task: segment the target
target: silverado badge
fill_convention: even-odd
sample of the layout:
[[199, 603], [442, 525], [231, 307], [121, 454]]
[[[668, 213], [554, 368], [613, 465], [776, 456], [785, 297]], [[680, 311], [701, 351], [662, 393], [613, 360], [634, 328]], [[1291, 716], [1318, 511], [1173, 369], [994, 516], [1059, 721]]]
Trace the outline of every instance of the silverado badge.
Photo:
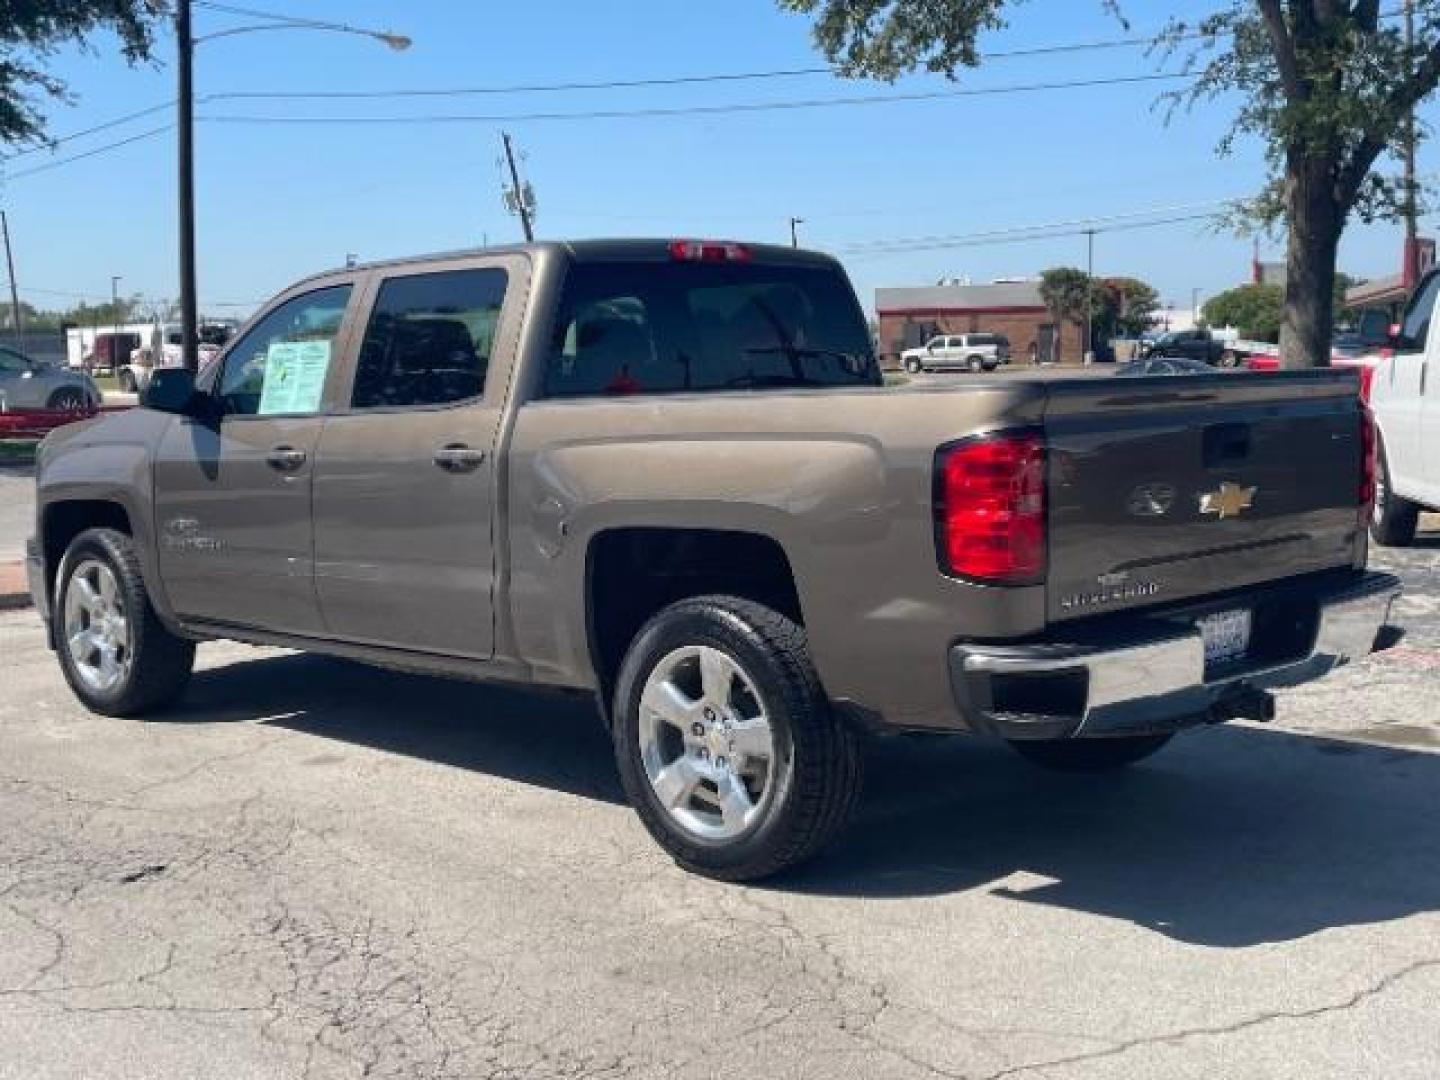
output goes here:
[[1205, 514], [1216, 514], [1219, 519], [1237, 516], [1243, 511], [1251, 508], [1257, 487], [1244, 487], [1227, 481], [1222, 483], [1217, 491], [1201, 493], [1200, 498], [1200, 513]]

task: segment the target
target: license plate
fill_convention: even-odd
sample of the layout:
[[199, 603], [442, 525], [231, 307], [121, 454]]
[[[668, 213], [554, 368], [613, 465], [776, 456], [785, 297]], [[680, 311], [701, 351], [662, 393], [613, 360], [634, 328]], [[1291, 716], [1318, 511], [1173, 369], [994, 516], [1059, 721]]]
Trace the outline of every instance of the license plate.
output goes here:
[[1201, 632], [1204, 645], [1204, 658], [1207, 665], [1225, 662], [1243, 656], [1248, 649], [1251, 631], [1252, 613], [1247, 609], [1217, 612], [1197, 620], [1197, 625]]

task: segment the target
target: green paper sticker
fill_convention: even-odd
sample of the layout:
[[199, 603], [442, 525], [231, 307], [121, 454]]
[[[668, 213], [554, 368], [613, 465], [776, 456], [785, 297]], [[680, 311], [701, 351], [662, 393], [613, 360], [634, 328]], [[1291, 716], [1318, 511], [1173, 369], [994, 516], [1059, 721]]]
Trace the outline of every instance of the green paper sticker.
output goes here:
[[328, 339], [296, 342], [280, 342], [271, 344], [266, 352], [265, 375], [259, 409], [259, 415], [304, 414], [318, 412], [321, 403], [331, 352], [331, 343]]

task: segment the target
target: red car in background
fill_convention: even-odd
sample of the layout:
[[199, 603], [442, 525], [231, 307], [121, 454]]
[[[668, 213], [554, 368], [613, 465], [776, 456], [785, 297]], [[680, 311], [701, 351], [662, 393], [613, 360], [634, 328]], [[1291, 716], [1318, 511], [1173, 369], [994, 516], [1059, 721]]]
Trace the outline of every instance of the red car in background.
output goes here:
[[[1338, 369], [1353, 368], [1359, 372], [1359, 392], [1361, 400], [1368, 403], [1376, 367], [1388, 354], [1388, 346], [1379, 346], [1354, 334], [1343, 333], [1336, 334], [1332, 344], [1331, 366]], [[1256, 371], [1274, 371], [1280, 369], [1278, 354], [1251, 355], [1248, 360], [1248, 369]]]

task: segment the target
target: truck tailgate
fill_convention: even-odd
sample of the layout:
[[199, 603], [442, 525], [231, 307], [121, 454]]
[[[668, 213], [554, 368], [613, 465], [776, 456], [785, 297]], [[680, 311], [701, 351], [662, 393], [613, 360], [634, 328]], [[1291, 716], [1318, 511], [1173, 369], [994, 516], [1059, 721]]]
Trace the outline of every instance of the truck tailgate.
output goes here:
[[1363, 558], [1365, 542], [1357, 511], [1362, 455], [1361, 416], [1354, 373], [1321, 371], [1181, 377], [1088, 379], [1051, 383], [1043, 419], [1048, 447], [1050, 560], [1047, 579], [1047, 619], [1055, 622], [1207, 595], [1314, 571], [1355, 565]]

